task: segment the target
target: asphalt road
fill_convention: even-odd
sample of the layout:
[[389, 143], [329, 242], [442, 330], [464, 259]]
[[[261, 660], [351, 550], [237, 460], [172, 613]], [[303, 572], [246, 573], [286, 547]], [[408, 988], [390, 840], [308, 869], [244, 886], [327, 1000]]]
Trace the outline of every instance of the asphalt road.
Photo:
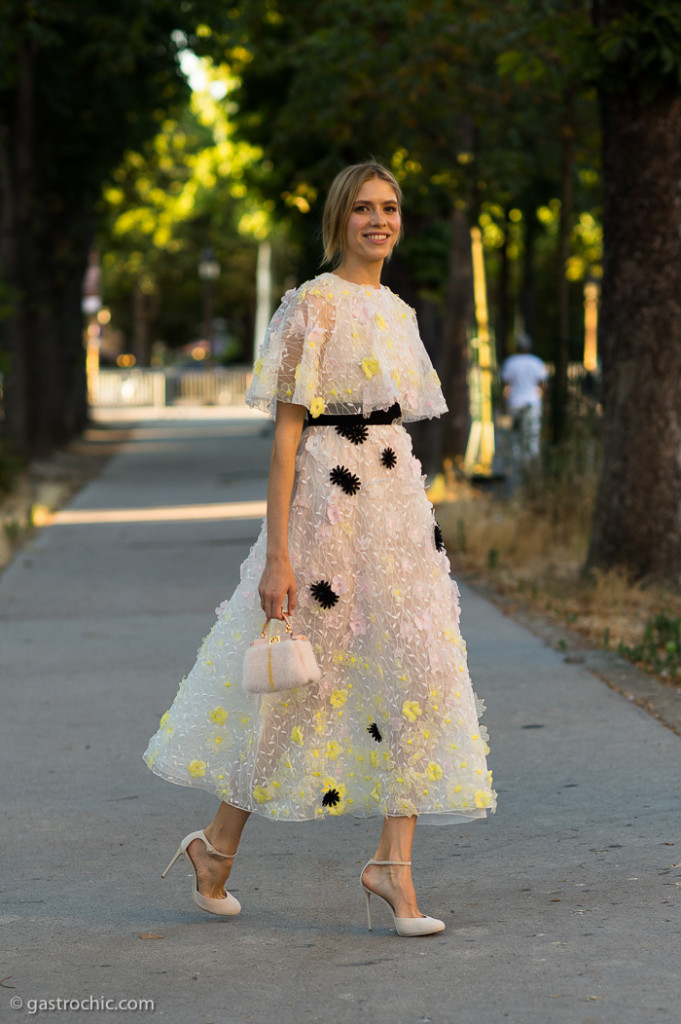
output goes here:
[[[347, 819], [292, 825], [250, 821], [229, 886], [245, 908], [236, 919], [210, 918], [192, 905], [185, 865], [161, 881], [159, 875], [183, 834], [207, 824], [216, 808], [212, 797], [166, 784], [147, 771], [140, 756], [214, 618], [213, 609], [232, 590], [239, 566], [259, 528], [271, 434], [265, 420], [214, 417], [140, 421], [123, 448], [61, 514], [18, 554], [0, 579], [0, 655], [2, 822], [0, 1021], [81, 1021], [122, 1000], [152, 1000], [155, 1010], [118, 1008], [118, 1019], [156, 1019], [171, 1024], [643, 1024], [681, 1021], [681, 869], [679, 737], [466, 588], [461, 619], [477, 691], [486, 701], [499, 810], [487, 823], [417, 830], [415, 877], [423, 910], [447, 921], [445, 933], [418, 941], [398, 938], [378, 910], [375, 932], [367, 934], [358, 872], [373, 850], [379, 822]], [[69, 1000], [86, 1000], [82, 1008], [56, 1009]]]

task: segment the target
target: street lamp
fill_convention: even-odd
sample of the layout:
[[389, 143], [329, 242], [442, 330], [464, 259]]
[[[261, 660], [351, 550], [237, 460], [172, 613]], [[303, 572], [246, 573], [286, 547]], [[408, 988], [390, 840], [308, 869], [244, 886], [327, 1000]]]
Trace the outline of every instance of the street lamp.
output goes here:
[[212, 352], [214, 308], [214, 284], [220, 274], [220, 266], [211, 247], [206, 247], [201, 252], [198, 270], [200, 280], [203, 282], [203, 307], [204, 329], [204, 340], [208, 342], [209, 352]]

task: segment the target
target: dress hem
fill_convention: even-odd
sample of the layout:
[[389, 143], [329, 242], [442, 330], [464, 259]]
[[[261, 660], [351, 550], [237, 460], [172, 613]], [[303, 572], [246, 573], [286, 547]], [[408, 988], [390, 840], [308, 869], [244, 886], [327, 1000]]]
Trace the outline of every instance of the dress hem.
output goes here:
[[[233, 800], [223, 801], [238, 809], [258, 815], [266, 820], [290, 823], [324, 820], [328, 817], [340, 817], [347, 816], [359, 819], [394, 817], [409, 817], [405, 815], [379, 810], [360, 813], [350, 810], [334, 813], [314, 814], [297, 816], [291, 815], [272, 815], [267, 813], [264, 805], [259, 804], [247, 806]], [[467, 812], [423, 810], [414, 815], [424, 824], [443, 826], [469, 823], [478, 820], [487, 818], [488, 812], [494, 813], [494, 808], [474, 808]], [[147, 765], [152, 774], [170, 783], [189, 789], [205, 791], [219, 798], [213, 787], [206, 785], [198, 785], [158, 768]]]

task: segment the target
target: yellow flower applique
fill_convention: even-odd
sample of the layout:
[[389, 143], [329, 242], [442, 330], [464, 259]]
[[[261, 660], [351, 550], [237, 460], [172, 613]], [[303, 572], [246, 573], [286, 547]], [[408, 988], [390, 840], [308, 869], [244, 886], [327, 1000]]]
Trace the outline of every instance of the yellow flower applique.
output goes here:
[[386, 323], [384, 319], [380, 314], [376, 314], [376, 322], [380, 330], [386, 330]]
[[195, 759], [187, 766], [187, 770], [191, 776], [197, 778], [205, 776], [207, 766], [206, 761]]
[[291, 743], [292, 742], [302, 746], [304, 741], [303, 734], [302, 730], [300, 726], [294, 726], [291, 731], [290, 736]]
[[336, 760], [342, 751], [342, 747], [336, 740], [331, 740], [327, 742], [325, 753], [328, 760]]
[[263, 366], [263, 362], [261, 358], [258, 358], [254, 365], [254, 374], [258, 377], [262, 372]]
[[417, 718], [422, 715], [422, 710], [418, 702], [413, 700], [404, 700], [402, 708], [402, 714], [408, 721], [415, 722]]
[[366, 357], [362, 359], [361, 366], [363, 372], [367, 379], [372, 379], [379, 371], [379, 361], [374, 357]]
[[442, 769], [440, 765], [432, 761], [428, 763], [427, 770], [427, 776], [430, 781], [437, 781], [442, 778], [443, 774]]
[[257, 803], [261, 803], [268, 802], [273, 798], [273, 794], [271, 788], [257, 785], [253, 789], [253, 796]]
[[325, 407], [325, 403], [323, 397], [318, 396], [313, 398], [310, 404], [310, 413], [313, 418], [315, 418], [324, 413]]
[[228, 712], [222, 706], [218, 706], [209, 713], [209, 717], [210, 721], [218, 725], [223, 725], [228, 716]]
[[331, 692], [330, 700], [331, 706], [336, 709], [343, 707], [346, 703], [348, 698], [347, 690], [335, 690]]
[[474, 800], [476, 808], [488, 808], [491, 804], [491, 798], [490, 794], [481, 790], [475, 792]]

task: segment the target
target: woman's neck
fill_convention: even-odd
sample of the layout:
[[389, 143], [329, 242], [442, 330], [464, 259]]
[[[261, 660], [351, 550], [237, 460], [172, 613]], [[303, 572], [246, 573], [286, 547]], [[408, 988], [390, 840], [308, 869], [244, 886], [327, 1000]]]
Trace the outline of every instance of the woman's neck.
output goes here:
[[383, 264], [383, 260], [379, 260], [368, 262], [362, 262], [349, 259], [346, 257], [335, 270], [334, 273], [343, 279], [355, 284], [362, 285], [367, 285], [375, 288], [379, 288], [381, 283], [381, 273]]

